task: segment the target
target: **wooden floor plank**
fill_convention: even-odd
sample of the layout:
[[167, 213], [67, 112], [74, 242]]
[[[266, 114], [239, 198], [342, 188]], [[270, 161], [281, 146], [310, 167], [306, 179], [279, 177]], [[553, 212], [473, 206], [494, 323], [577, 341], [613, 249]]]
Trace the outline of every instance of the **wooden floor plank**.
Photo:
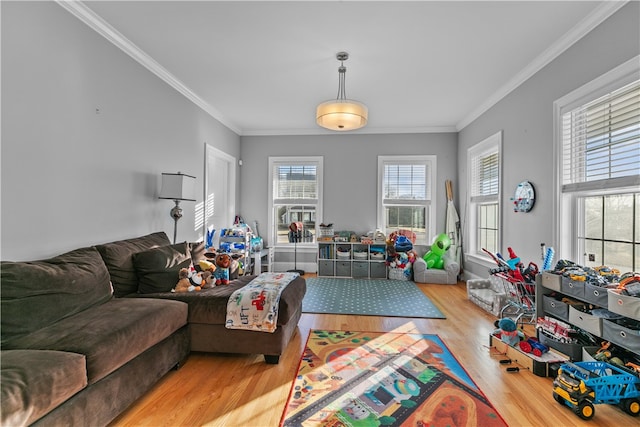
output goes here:
[[261, 355], [233, 355], [193, 353], [179, 370], [170, 372], [150, 391], [113, 422], [112, 427], [143, 426], [166, 427], [185, 426], [263, 427], [278, 426], [309, 331], [313, 329], [414, 332], [438, 334], [510, 426], [597, 426], [612, 427], [640, 425], [640, 419], [629, 416], [616, 407], [608, 405], [596, 405], [596, 416], [590, 421], [582, 421], [567, 407], [561, 406], [552, 399], [552, 378], [542, 378], [522, 369], [516, 373], [508, 373], [498, 361], [505, 357], [489, 349], [489, 338], [495, 318], [467, 300], [465, 283], [454, 285], [418, 285], [421, 289], [445, 315], [447, 319], [417, 319], [365, 316], [314, 314], [303, 314], [296, 334], [277, 365], [266, 365]]

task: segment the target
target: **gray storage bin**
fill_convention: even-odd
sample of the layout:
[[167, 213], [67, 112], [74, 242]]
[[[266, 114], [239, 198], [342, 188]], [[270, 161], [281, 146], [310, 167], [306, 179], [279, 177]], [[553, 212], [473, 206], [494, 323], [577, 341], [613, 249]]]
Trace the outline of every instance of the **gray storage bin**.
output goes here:
[[569, 306], [565, 303], [547, 295], [543, 295], [543, 308], [545, 313], [549, 315], [553, 316], [561, 320], [568, 321], [569, 319]]
[[559, 292], [561, 289], [562, 276], [557, 274], [552, 273], [547, 271], [543, 271], [541, 275], [542, 279], [542, 286], [548, 289], [554, 290]]
[[554, 349], [570, 358], [573, 361], [582, 361], [582, 345], [578, 344], [570, 343], [563, 343], [548, 336], [540, 332], [538, 335], [539, 341], [543, 344], [549, 347]]
[[603, 287], [593, 285], [589, 283], [585, 283], [584, 290], [584, 300], [588, 303], [596, 305], [602, 308], [607, 308], [608, 304], [608, 296], [607, 289]]
[[356, 278], [367, 277], [369, 276], [369, 263], [366, 261], [354, 261], [352, 267], [352, 277]]
[[336, 264], [336, 276], [349, 277], [351, 277], [351, 262], [349, 261], [337, 261]]
[[573, 281], [566, 277], [562, 277], [561, 288], [561, 292], [566, 295], [575, 297], [584, 300], [585, 292], [585, 282]]
[[640, 354], [640, 330], [631, 329], [609, 320], [603, 319], [603, 328], [602, 338], [607, 341], [609, 341], [635, 353]]
[[335, 261], [327, 260], [320, 260], [318, 264], [318, 275], [321, 276], [333, 276], [335, 275], [334, 270]]
[[640, 298], [621, 294], [617, 289], [609, 289], [607, 293], [608, 299], [608, 310], [621, 315], [627, 317], [640, 321]]
[[386, 266], [384, 262], [372, 262], [370, 265], [370, 277], [373, 278], [377, 278], [386, 279], [387, 275], [387, 271]]
[[575, 307], [569, 306], [569, 323], [578, 327], [597, 336], [602, 336], [602, 327], [603, 319], [600, 317], [594, 316], [588, 313], [583, 312], [574, 308]]

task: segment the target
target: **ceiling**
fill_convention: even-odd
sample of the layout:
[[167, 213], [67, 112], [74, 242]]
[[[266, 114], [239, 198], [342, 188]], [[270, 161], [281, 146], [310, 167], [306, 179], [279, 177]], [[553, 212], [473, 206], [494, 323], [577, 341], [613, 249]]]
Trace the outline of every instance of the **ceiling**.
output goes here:
[[369, 123], [355, 133], [394, 133], [456, 131], [465, 126], [620, 7], [619, 2], [573, 1], [408, 1], [108, 1], [88, 1], [74, 6], [61, 4], [240, 135], [327, 134], [314, 122], [317, 103], [336, 98], [338, 85], [336, 52], [347, 51], [346, 95], [369, 106]]

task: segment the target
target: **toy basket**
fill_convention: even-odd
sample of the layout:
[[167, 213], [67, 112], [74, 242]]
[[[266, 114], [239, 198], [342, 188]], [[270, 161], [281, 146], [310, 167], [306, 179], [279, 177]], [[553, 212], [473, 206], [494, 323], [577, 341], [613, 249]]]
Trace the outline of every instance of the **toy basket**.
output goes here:
[[399, 280], [409, 281], [411, 278], [411, 269], [394, 268], [390, 267], [388, 269], [388, 279]]
[[333, 227], [324, 227], [320, 226], [319, 229], [319, 237], [324, 238], [333, 238], [334, 234], [334, 230]]
[[338, 250], [337, 252], [336, 250], [337, 258], [340, 259], [349, 259], [350, 257], [350, 251], [344, 251]]
[[363, 251], [354, 251], [353, 253], [353, 257], [354, 259], [365, 260], [367, 259], [367, 252]]

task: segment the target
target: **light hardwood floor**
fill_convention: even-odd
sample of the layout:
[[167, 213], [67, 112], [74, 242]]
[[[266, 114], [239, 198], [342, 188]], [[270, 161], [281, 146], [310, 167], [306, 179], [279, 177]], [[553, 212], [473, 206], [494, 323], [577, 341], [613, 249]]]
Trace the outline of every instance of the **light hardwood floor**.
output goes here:
[[489, 348], [489, 335], [494, 328], [495, 318], [467, 300], [464, 282], [457, 285], [418, 285], [422, 290], [445, 315], [447, 319], [421, 319], [362, 316], [303, 314], [297, 333], [277, 365], [266, 365], [261, 355], [230, 355], [193, 353], [179, 370], [170, 372], [150, 391], [113, 422], [111, 426], [192, 426], [267, 427], [278, 426], [303, 349], [310, 329], [416, 332], [438, 334], [510, 426], [640, 426], [640, 419], [631, 417], [616, 407], [597, 404], [595, 417], [589, 421], [580, 420], [568, 407], [561, 406], [552, 399], [552, 378], [543, 378], [523, 369], [516, 373], [506, 372], [506, 366], [499, 363], [504, 357]]

